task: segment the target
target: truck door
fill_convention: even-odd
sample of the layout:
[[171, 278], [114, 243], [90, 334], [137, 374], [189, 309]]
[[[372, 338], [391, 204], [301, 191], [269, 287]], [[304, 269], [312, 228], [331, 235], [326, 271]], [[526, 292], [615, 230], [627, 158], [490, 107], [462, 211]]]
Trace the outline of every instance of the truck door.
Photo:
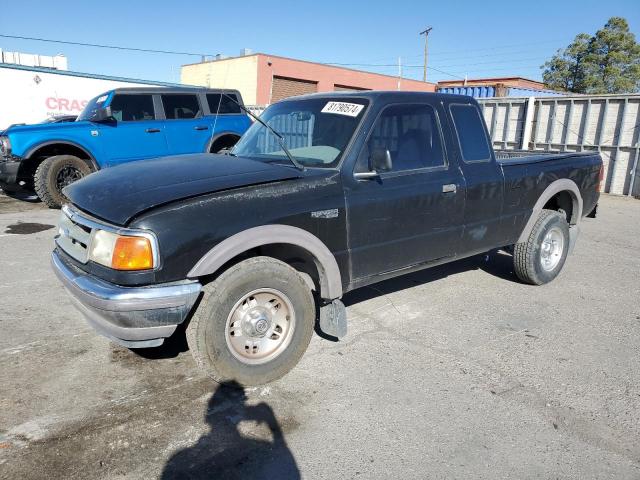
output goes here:
[[457, 166], [448, 162], [439, 119], [444, 113], [440, 106], [412, 103], [387, 105], [380, 113], [358, 157], [355, 172], [367, 172], [369, 157], [374, 150], [389, 150], [393, 169], [374, 178], [345, 182], [345, 191], [349, 224], [348, 236], [352, 268], [352, 279], [356, 280], [406, 267], [455, 255], [462, 233], [464, 198], [461, 175]]
[[484, 121], [477, 106], [473, 103], [455, 103], [448, 105], [453, 125], [451, 130], [455, 140], [456, 153], [464, 176], [466, 198], [464, 220], [464, 232], [460, 248], [461, 254], [480, 253], [502, 245], [503, 240], [501, 221], [504, 193], [504, 179], [502, 170], [495, 160]]
[[212, 135], [210, 120], [204, 117], [198, 94], [169, 93], [160, 95], [165, 115], [165, 130], [170, 155], [204, 152]]
[[167, 144], [163, 128], [163, 121], [158, 119], [157, 112], [155, 112], [152, 94], [134, 94], [118, 93], [111, 99], [110, 106], [114, 121], [101, 123], [95, 133], [101, 137], [102, 150], [110, 166], [129, 161], [162, 156], [167, 155]]

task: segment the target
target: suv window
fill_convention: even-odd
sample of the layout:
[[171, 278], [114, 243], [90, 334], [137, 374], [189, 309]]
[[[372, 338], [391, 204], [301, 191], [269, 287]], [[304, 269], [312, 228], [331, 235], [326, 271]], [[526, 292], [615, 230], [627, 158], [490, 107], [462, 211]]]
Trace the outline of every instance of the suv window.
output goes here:
[[389, 150], [393, 165], [393, 171], [398, 171], [443, 166], [445, 162], [441, 136], [437, 118], [434, 109], [428, 105], [419, 105], [400, 104], [387, 107], [377, 119], [367, 145], [367, 157], [373, 149], [381, 148]]
[[122, 94], [120, 95], [115, 95], [110, 104], [112, 116], [118, 121], [132, 121], [155, 120], [154, 112], [152, 95], [136, 94], [128, 95]]
[[236, 94], [232, 93], [228, 93], [224, 95], [220, 94], [208, 94], [206, 95], [210, 111], [210, 113], [215, 115], [217, 111], [221, 114], [236, 114], [241, 113], [241, 108], [228, 97], [232, 97], [237, 102], [238, 100]]
[[161, 97], [165, 113], [166, 119], [189, 119], [198, 118], [202, 116], [197, 96], [193, 94], [162, 94]]
[[450, 109], [459, 141], [462, 154], [463, 160], [467, 162], [482, 161], [490, 161], [491, 155], [482, 119], [477, 108], [472, 105], [451, 105]]

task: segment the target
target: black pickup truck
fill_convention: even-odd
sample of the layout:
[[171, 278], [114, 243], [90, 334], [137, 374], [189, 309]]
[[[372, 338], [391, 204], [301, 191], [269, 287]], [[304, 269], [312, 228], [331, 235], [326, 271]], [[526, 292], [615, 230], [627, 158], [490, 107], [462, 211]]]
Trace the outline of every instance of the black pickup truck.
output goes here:
[[53, 268], [90, 324], [113, 341], [131, 348], [157, 347], [183, 323], [189, 346], [198, 364], [216, 381], [232, 379], [249, 386], [278, 379], [296, 365], [306, 349], [317, 321], [326, 334], [341, 338], [346, 332], [346, 311], [340, 299], [345, 292], [395, 276], [499, 248], [512, 252], [515, 272], [523, 282], [540, 285], [556, 278], [573, 246], [583, 217], [595, 211], [602, 174], [602, 159], [595, 153], [546, 154], [496, 160], [477, 102], [466, 96], [405, 92], [361, 92], [308, 95], [283, 101], [269, 107], [228, 154], [193, 154], [131, 163], [92, 174], [64, 190], [70, 202], [64, 207], [52, 259]]

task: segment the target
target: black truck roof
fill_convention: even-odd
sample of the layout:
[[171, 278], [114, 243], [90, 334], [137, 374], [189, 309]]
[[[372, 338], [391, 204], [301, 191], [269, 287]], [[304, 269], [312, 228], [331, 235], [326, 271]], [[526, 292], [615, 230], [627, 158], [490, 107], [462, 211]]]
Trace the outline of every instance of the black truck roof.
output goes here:
[[293, 97], [289, 97], [281, 101], [295, 100], [305, 98], [366, 98], [372, 101], [382, 100], [386, 102], [395, 100], [412, 101], [416, 101], [427, 98], [431, 100], [436, 99], [445, 100], [449, 102], [453, 100], [463, 101], [467, 103], [471, 100], [475, 102], [473, 98], [469, 96], [444, 93], [429, 92], [409, 91], [381, 90], [367, 90], [369, 91], [325, 92], [314, 93]]

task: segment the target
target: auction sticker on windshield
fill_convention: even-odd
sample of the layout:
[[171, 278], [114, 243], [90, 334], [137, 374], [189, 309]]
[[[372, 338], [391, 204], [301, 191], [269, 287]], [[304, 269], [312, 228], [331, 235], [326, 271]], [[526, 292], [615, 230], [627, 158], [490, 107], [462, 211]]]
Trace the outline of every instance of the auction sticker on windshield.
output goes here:
[[321, 111], [323, 113], [330, 113], [344, 115], [352, 117], [357, 117], [358, 115], [364, 107], [364, 105], [344, 102], [335, 102], [333, 101], [326, 104]]

